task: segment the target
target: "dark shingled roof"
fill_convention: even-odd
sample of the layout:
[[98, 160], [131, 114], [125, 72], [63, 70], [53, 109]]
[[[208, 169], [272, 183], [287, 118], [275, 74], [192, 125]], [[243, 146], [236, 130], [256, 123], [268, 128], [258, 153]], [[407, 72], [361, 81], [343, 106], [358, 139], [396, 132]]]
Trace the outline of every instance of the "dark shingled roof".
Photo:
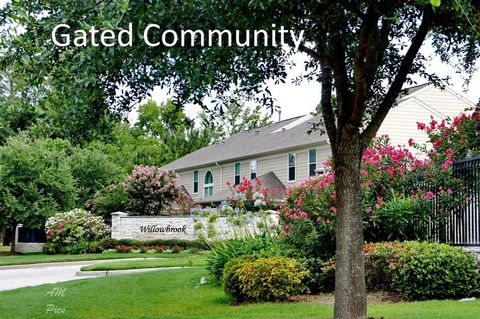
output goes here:
[[[286, 187], [278, 178], [273, 172], [269, 172], [257, 178], [262, 184], [262, 188], [274, 189], [276, 190], [281, 189], [281, 192], [274, 193], [273, 200], [276, 201], [282, 201], [285, 197]], [[229, 188], [220, 192], [216, 193], [211, 196], [202, 199], [197, 202], [200, 203], [205, 204], [214, 203], [224, 202], [228, 198], [232, 196], [232, 192]], [[254, 178], [251, 183], [256, 187], [257, 185], [256, 181]]]
[[[318, 131], [313, 132], [310, 135], [306, 132], [312, 128], [312, 123], [318, 123], [320, 120], [320, 116], [316, 116], [309, 118], [301, 116], [270, 124], [259, 128], [241, 132], [212, 145], [198, 150], [166, 165], [161, 168], [171, 170], [182, 170], [197, 167], [260, 155], [322, 142], [327, 140], [326, 134], [322, 134]], [[287, 126], [298, 121], [298, 125]]]

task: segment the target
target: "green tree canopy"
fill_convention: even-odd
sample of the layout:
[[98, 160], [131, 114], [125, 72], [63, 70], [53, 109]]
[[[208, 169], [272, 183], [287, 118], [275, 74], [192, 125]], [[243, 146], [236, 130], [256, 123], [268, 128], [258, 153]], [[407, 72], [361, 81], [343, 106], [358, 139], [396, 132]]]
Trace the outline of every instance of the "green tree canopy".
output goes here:
[[[59, 92], [75, 106], [79, 102], [90, 107], [104, 109], [107, 104], [114, 111], [120, 112], [139, 102], [156, 86], [172, 88], [177, 97], [177, 106], [189, 102], [201, 103], [207, 95], [220, 101], [235, 88], [247, 98], [256, 99], [272, 107], [272, 101], [266, 84], [268, 80], [285, 81], [293, 48], [279, 45], [251, 47], [231, 46], [163, 46], [152, 48], [145, 44], [141, 30], [151, 23], [158, 23], [163, 28], [180, 32], [185, 29], [254, 30], [272, 30], [274, 24], [299, 33], [304, 30], [305, 39], [298, 48], [309, 56], [303, 78], [321, 81], [322, 90], [321, 105], [325, 130], [329, 136], [336, 176], [337, 217], [335, 318], [366, 318], [366, 299], [363, 262], [363, 239], [360, 201], [360, 160], [363, 152], [400, 94], [404, 84], [412, 82], [412, 74], [417, 74], [437, 84], [442, 80], [425, 68], [426, 58], [418, 52], [429, 35], [438, 55], [446, 62], [457, 55], [466, 74], [473, 71], [479, 54], [478, 14], [480, 5], [477, 1], [459, 0], [368, 0], [364, 1], [348, 0], [291, 1], [251, 0], [222, 1], [214, 0], [167, 0], [146, 2], [138, 0], [98, 1], [92, 0], [16, 1], [6, 10], [6, 16], [24, 28], [24, 33], [11, 37], [5, 29], [2, 65], [14, 65], [15, 71], [25, 76], [32, 85], [43, 85], [46, 80], [52, 92]], [[68, 23], [72, 29], [127, 29], [130, 22], [136, 31], [131, 47], [74, 46], [60, 47], [52, 45], [51, 36], [53, 28], [60, 23]], [[336, 104], [332, 105], [332, 96], [335, 92]]]
[[[30, 228], [41, 228], [47, 218], [59, 211], [69, 210], [74, 207], [76, 198], [75, 180], [70, 172], [66, 151], [70, 147], [69, 143], [61, 140], [43, 140], [29, 141], [21, 137], [15, 137], [8, 140], [6, 144], [0, 148], [0, 223], [4, 226], [14, 228], [18, 222]], [[12, 244], [12, 252], [15, 249]]]
[[263, 114], [261, 106], [250, 107], [242, 104], [233, 99], [225, 106], [223, 114], [217, 114], [213, 113], [201, 112], [200, 117], [203, 124], [209, 129], [214, 141], [219, 141], [232, 135], [247, 130], [251, 130], [272, 123], [270, 114]]

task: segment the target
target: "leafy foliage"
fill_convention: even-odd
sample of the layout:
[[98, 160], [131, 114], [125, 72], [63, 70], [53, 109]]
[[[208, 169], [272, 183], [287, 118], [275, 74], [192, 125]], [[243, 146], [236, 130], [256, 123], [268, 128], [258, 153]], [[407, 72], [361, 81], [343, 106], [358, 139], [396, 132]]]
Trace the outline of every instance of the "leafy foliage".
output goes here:
[[233, 282], [238, 277], [241, 296], [254, 301], [282, 301], [287, 300], [290, 296], [307, 291], [302, 281], [309, 274], [300, 263], [293, 259], [285, 257], [267, 257], [245, 262], [239, 269], [229, 268], [237, 273], [233, 276], [229, 276]]
[[214, 141], [219, 141], [233, 135], [243, 131], [252, 130], [256, 128], [264, 126], [271, 123], [271, 114], [262, 115], [262, 109], [260, 105], [253, 107], [243, 105], [234, 99], [232, 99], [225, 108], [225, 112], [220, 114], [202, 112], [199, 116], [202, 121], [210, 131]]
[[112, 212], [126, 212], [129, 202], [129, 197], [128, 193], [126, 189], [125, 183], [118, 183], [109, 185], [107, 187], [103, 188], [96, 192], [93, 199], [86, 202], [86, 208], [91, 211], [96, 215], [101, 216], [106, 220], [110, 220]]
[[232, 297], [235, 301], [240, 302], [247, 300], [248, 298], [243, 291], [241, 287], [240, 277], [240, 271], [244, 265], [248, 262], [252, 260], [252, 257], [246, 256], [242, 256], [235, 258], [231, 259], [225, 264], [222, 275], [222, 286], [226, 294]]
[[393, 264], [394, 271], [392, 286], [403, 296], [410, 299], [420, 300], [431, 299], [440, 299], [465, 297], [478, 292], [478, 278], [476, 266], [473, 256], [458, 247], [454, 247], [444, 244], [410, 242], [404, 244], [398, 256], [398, 263]]
[[[409, 240], [426, 238], [429, 223], [436, 219], [441, 220], [458, 204], [464, 202], [464, 196], [455, 190], [461, 189], [461, 181], [454, 176], [451, 168], [452, 158], [449, 152], [442, 154], [437, 153], [426, 159], [416, 158], [407, 148], [390, 146], [388, 138], [382, 137], [375, 140], [363, 154], [361, 168], [361, 185], [364, 234], [367, 241]], [[333, 254], [335, 243], [336, 205], [335, 175], [327, 165], [325, 175], [308, 179], [287, 191], [287, 200], [279, 210], [283, 223], [286, 240], [305, 252], [306, 256], [327, 258]], [[439, 211], [444, 213], [434, 216], [431, 209], [434, 202]]]
[[61, 140], [43, 140], [29, 141], [25, 138], [17, 137], [8, 140], [6, 144], [0, 148], [0, 220], [3, 225], [14, 226], [18, 223], [23, 223], [25, 227], [34, 228], [42, 227], [46, 219], [60, 210], [71, 209], [74, 205], [76, 198], [75, 182], [71, 172], [66, 154], [66, 150], [70, 147], [69, 143]]
[[72, 175], [75, 178], [79, 196], [79, 203], [82, 205], [89, 200], [93, 198], [95, 192], [112, 183], [118, 182], [124, 178], [126, 174], [123, 169], [114, 164], [112, 160], [98, 150], [85, 148], [84, 149], [76, 148], [73, 153], [69, 158]]
[[128, 210], [134, 214], [143, 215], [157, 215], [169, 213], [165, 209], [169, 209], [177, 198], [184, 196], [181, 188], [178, 182], [178, 176], [175, 172], [163, 170], [153, 166], [136, 166], [128, 178], [126, 184], [126, 188], [129, 198]]
[[101, 252], [105, 247], [102, 246], [101, 242], [106, 240], [110, 234], [110, 230], [101, 217], [92, 215], [91, 213], [81, 209], [74, 209], [74, 210], [62, 213], [58, 213], [51, 217], [46, 221], [45, 226], [47, 237], [47, 243], [55, 245], [54, 251], [58, 252], [76, 254], [94, 252]]
[[235, 258], [242, 256], [249, 256], [250, 258], [254, 258], [280, 255], [284, 254], [282, 245], [275, 237], [267, 236], [253, 236], [249, 237], [227, 240], [216, 243], [213, 247], [207, 258], [207, 262], [208, 264], [207, 269], [217, 282], [221, 282], [223, 271], [226, 263]]
[[432, 149], [423, 149], [430, 154], [450, 154], [458, 160], [473, 157], [480, 156], [480, 108], [473, 111], [470, 115], [462, 114], [456, 117], [452, 120], [437, 122], [433, 117], [431, 123], [417, 123], [419, 129], [427, 133], [432, 145]]

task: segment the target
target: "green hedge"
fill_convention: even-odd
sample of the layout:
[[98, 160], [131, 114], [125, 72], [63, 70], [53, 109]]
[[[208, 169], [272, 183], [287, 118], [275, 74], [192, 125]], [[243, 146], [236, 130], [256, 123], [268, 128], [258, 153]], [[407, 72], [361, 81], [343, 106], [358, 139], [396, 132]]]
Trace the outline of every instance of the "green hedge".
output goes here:
[[141, 246], [153, 246], [160, 245], [177, 246], [181, 247], [185, 249], [196, 248], [206, 250], [210, 248], [203, 242], [199, 240], [173, 240], [175, 239], [167, 240], [150, 240], [144, 241], [127, 239], [123, 239], [117, 240], [112, 238], [109, 244], [110, 248], [115, 248], [116, 245], [134, 246], [136, 249], [140, 249]]
[[470, 297], [479, 294], [479, 284], [476, 264], [473, 256], [459, 247], [454, 247], [444, 244], [425, 242], [410, 241], [408, 242], [390, 242], [369, 244], [365, 245], [365, 268], [367, 291], [389, 291], [394, 292], [409, 300], [425, 300]]
[[448, 245], [422, 242], [407, 242], [402, 245], [402, 249], [398, 255], [398, 261], [390, 264], [393, 270], [392, 283], [392, 287], [404, 297], [416, 300], [439, 299], [469, 297], [478, 293], [479, 284], [476, 264], [472, 255], [464, 251], [458, 247], [452, 247]]

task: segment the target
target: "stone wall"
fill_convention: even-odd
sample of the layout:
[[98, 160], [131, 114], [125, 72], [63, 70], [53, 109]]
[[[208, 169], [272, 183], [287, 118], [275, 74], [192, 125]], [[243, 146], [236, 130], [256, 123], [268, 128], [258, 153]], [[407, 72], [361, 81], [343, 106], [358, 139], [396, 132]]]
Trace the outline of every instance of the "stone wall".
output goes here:
[[38, 252], [42, 252], [44, 247], [45, 243], [31, 242], [18, 242], [19, 236], [19, 229], [24, 226], [22, 224], [18, 224], [15, 231], [16, 232], [15, 237], [15, 251], [21, 253]]
[[[112, 213], [112, 238], [117, 239], [126, 239], [145, 240], [166, 239], [195, 240], [199, 239], [195, 232], [194, 227], [197, 221], [203, 223], [205, 228], [208, 222], [205, 218], [201, 218], [190, 216], [128, 216], [128, 214], [121, 212]], [[230, 223], [227, 217], [219, 217], [215, 223], [215, 227], [218, 238], [230, 238], [239, 231], [239, 228]], [[252, 218], [248, 223], [248, 226], [241, 228], [243, 232], [247, 231], [253, 233], [258, 231], [257, 224], [261, 218]], [[278, 223], [278, 214], [270, 214], [271, 223]]]

